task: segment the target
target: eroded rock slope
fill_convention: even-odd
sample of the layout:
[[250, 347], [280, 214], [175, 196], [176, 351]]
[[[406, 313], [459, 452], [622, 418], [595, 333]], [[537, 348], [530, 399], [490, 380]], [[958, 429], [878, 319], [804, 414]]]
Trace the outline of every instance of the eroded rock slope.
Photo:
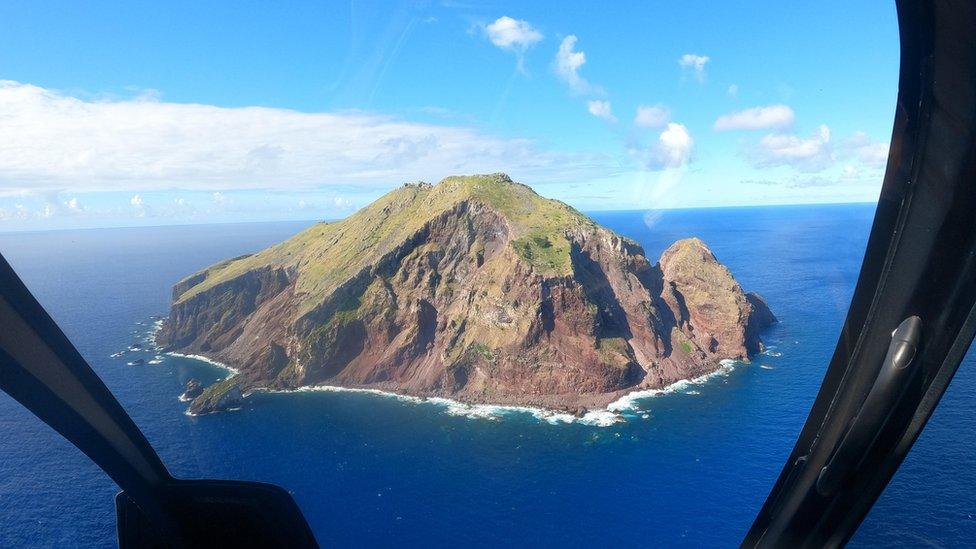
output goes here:
[[437, 185], [419, 184], [403, 186], [342, 221], [317, 224], [289, 240], [258, 253], [223, 262], [191, 275], [174, 286], [172, 310], [156, 339], [169, 350], [205, 355], [241, 370], [233, 380], [210, 387], [190, 405], [194, 413], [210, 412], [256, 388], [287, 389], [319, 384], [376, 388], [420, 396], [446, 396], [469, 402], [510, 403], [577, 409], [603, 406], [629, 390], [658, 387], [713, 371], [722, 358], [743, 359], [761, 349], [760, 330], [776, 320], [760, 297], [746, 293], [702, 241], [694, 237], [676, 242], [652, 265], [638, 244], [598, 225], [564, 203], [543, 198], [502, 174], [447, 178]]

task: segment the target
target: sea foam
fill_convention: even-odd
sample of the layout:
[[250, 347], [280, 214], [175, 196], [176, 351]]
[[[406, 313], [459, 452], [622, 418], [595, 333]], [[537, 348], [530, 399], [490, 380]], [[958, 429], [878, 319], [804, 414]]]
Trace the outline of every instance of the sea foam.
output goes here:
[[[440, 408], [449, 415], [486, 420], [499, 420], [506, 416], [518, 414], [529, 415], [540, 421], [554, 425], [575, 423], [601, 427], [610, 426], [625, 420], [624, 412], [639, 412], [637, 401], [661, 395], [677, 392], [695, 385], [700, 385], [713, 378], [727, 376], [734, 370], [737, 360], [721, 360], [718, 370], [689, 380], [682, 380], [660, 389], [634, 391], [609, 404], [605, 409], [591, 410], [580, 416], [564, 412], [531, 406], [476, 404], [467, 403], [443, 397], [421, 397], [370, 388], [353, 388], [327, 385], [309, 386], [285, 390], [256, 389], [245, 394], [245, 398], [254, 392], [281, 394], [311, 392], [360, 393], [394, 399], [407, 403], [431, 405]], [[230, 371], [234, 375], [239, 373], [238, 369], [200, 355], [169, 352], [168, 355], [197, 360]], [[691, 394], [699, 394], [698, 391], [687, 391]], [[641, 417], [649, 418], [645, 412]]]
[[609, 426], [622, 420], [618, 414], [608, 410], [591, 410], [580, 416], [563, 412], [536, 407], [511, 405], [473, 404], [443, 397], [420, 397], [369, 388], [353, 388], [324, 385], [304, 387], [291, 390], [262, 390], [262, 392], [281, 394], [299, 392], [332, 392], [361, 393], [384, 397], [415, 404], [425, 404], [440, 408], [449, 415], [465, 417], [474, 419], [497, 420], [509, 415], [520, 414], [529, 415], [540, 421], [555, 425], [559, 424], [578, 423], [596, 426]]
[[682, 391], [694, 385], [701, 385], [714, 378], [728, 376], [739, 362], [729, 359], [720, 360], [720, 366], [717, 370], [689, 380], [681, 380], [659, 389], [648, 389], [631, 392], [608, 405], [607, 410], [614, 412], [621, 413], [630, 411], [635, 412], [640, 411], [638, 401], [658, 396]]
[[235, 375], [239, 373], [239, 370], [226, 364], [216, 361], [205, 356], [194, 354], [186, 354], [174, 352], [166, 352], [165, 354], [173, 357], [186, 358], [200, 361], [225, 370]]

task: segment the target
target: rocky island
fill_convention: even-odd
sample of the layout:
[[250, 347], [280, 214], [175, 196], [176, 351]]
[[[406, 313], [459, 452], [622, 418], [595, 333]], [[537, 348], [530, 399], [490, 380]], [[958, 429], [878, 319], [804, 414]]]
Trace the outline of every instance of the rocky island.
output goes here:
[[692, 237], [673, 243], [653, 265], [638, 244], [599, 225], [564, 203], [544, 198], [503, 174], [448, 177], [437, 184], [406, 184], [339, 222], [319, 223], [288, 240], [260, 252], [224, 261], [187, 277], [174, 285], [172, 309], [156, 339], [168, 351], [205, 356], [237, 369], [239, 373], [194, 395], [189, 412], [199, 414], [236, 407], [248, 392], [261, 389], [284, 390], [319, 385], [377, 389], [415, 396], [441, 396], [472, 403], [515, 404], [574, 411], [603, 407], [630, 391], [658, 388], [717, 370], [721, 359], [744, 359], [761, 349], [760, 331], [776, 319], [758, 294], [746, 293], [701, 240]]

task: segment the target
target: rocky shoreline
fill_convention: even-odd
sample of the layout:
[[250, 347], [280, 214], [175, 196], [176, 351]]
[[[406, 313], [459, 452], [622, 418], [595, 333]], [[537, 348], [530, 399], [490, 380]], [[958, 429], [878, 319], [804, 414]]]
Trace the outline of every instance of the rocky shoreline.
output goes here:
[[759, 333], [776, 319], [759, 295], [746, 293], [702, 241], [693, 237], [675, 242], [651, 265], [639, 245], [598, 225], [564, 204], [543, 198], [501, 174], [444, 179], [439, 185], [405, 185], [341, 222], [318, 224], [293, 238], [254, 255], [234, 258], [189, 276], [174, 286], [172, 311], [156, 336], [164, 350], [226, 364], [239, 374], [204, 389], [191, 403], [190, 413], [201, 414], [235, 407], [253, 390], [283, 391], [323, 385], [388, 392], [422, 398], [446, 398], [473, 405], [532, 406], [576, 416], [601, 409], [633, 391], [655, 390], [719, 370], [722, 359], [745, 360], [763, 349]]
[[[599, 426], [607, 426], [624, 421], [628, 412], [648, 417], [637, 405], [637, 401], [681, 390], [689, 386], [707, 383], [713, 376], [730, 374], [736, 364], [747, 364], [734, 361], [724, 361], [716, 369], [697, 377], [679, 381], [657, 389], [624, 390], [614, 395], [614, 400], [601, 404], [606, 399], [599, 399], [600, 404], [572, 406], [558, 403], [558, 399], [544, 399], [532, 404], [520, 401], [496, 402], [472, 400], [459, 400], [435, 394], [423, 395], [411, 395], [373, 387], [344, 387], [327, 385], [309, 386], [286, 390], [254, 389], [246, 393], [235, 392], [225, 403], [224, 407], [204, 409], [190, 407], [186, 415], [199, 416], [240, 409], [251, 394], [260, 392], [280, 394], [311, 392], [363, 393], [379, 397], [444, 407], [449, 415], [460, 415], [473, 418], [496, 419], [509, 413], [527, 413], [542, 421], [556, 424], [577, 422]], [[187, 383], [187, 391], [197, 387], [198, 380], [190, 378]], [[205, 363], [212, 366], [218, 363], [208, 358]], [[180, 401], [189, 401], [181, 396]], [[231, 381], [232, 377], [222, 381]]]

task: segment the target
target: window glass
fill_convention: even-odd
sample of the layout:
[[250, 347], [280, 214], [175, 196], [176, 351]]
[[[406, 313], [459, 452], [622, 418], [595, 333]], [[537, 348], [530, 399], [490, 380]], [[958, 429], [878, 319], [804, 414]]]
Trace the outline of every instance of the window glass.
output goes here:
[[[321, 543], [345, 546], [408, 545], [730, 545], [740, 541], [768, 494], [816, 395], [853, 293], [884, 172], [896, 96], [898, 48], [894, 7], [831, 2], [814, 5], [501, 4], [357, 3], [252, 6], [61, 4], [0, 6], [0, 129], [0, 250], [141, 428], [177, 477], [254, 479], [279, 484], [293, 493]], [[0, 546], [110, 545], [114, 539], [114, 484], [87, 459], [7, 396], [0, 395]], [[958, 545], [969, 531], [967, 441], [970, 412], [965, 367], [935, 419], [854, 542], [882, 546], [906, 539]]]

